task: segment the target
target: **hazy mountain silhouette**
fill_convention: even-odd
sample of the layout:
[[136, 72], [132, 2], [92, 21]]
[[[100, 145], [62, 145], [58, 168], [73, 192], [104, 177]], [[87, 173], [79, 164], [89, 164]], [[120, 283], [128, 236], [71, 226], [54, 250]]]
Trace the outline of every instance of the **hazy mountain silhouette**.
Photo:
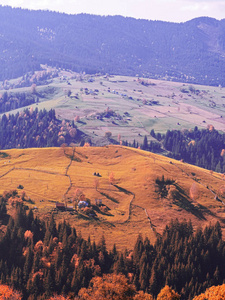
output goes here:
[[17, 8], [5, 7], [0, 6], [0, 79], [3, 80], [19, 76], [28, 71], [39, 69], [41, 63], [47, 64], [80, 72], [94, 73], [99, 72], [104, 73], [128, 75], [148, 76], [156, 78], [168, 77], [169, 79], [197, 83], [215, 85], [225, 85], [225, 19], [220, 21], [206, 17], [199, 18], [183, 23], [174, 23], [127, 18], [120, 16], [100, 16], [84, 14], [72, 15], [47, 11], [31, 11]]

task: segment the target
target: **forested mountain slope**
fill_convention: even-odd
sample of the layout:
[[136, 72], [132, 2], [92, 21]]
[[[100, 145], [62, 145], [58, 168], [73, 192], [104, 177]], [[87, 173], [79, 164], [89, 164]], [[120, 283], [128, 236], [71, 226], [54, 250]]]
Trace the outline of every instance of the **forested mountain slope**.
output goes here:
[[31, 11], [7, 7], [0, 7], [0, 60], [1, 66], [0, 79], [7, 79], [21, 75], [30, 70], [38, 69], [42, 62], [54, 66], [92, 73], [100, 72], [104, 73], [130, 75], [148, 76], [156, 78], [168, 78], [175, 80], [214, 85], [225, 84], [225, 40], [224, 36], [225, 28], [225, 20], [218, 21], [210, 18], [199, 18], [181, 24], [156, 21], [139, 20], [117, 16], [99, 16], [83, 14], [77, 15], [69, 15], [46, 11]]

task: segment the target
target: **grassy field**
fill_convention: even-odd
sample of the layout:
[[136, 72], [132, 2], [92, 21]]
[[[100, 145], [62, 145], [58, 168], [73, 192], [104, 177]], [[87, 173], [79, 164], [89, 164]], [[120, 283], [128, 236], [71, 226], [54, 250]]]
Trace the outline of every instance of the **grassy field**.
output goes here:
[[[104, 137], [106, 131], [112, 132], [112, 136], [115, 140], [120, 133], [122, 140], [143, 142], [144, 135], [150, 136], [150, 132], [153, 128], [156, 132], [164, 133], [169, 129], [188, 129], [197, 126], [204, 129], [208, 124], [212, 124], [218, 130], [225, 131], [225, 107], [224, 103], [225, 95], [225, 88], [194, 85], [158, 80], [144, 79], [145, 86], [139, 79], [134, 77], [116, 76], [100, 76], [80, 75], [70, 72], [65, 72], [61, 71], [60, 77], [54, 78], [52, 82], [47, 86], [37, 86], [37, 94], [45, 95], [39, 98], [40, 102], [32, 106], [34, 107], [50, 109], [52, 108], [56, 109], [57, 118], [73, 120], [78, 115], [82, 121], [77, 123], [78, 128], [87, 133], [95, 144], [100, 144], [98, 140]], [[104, 112], [108, 108], [114, 110], [122, 119], [111, 117], [99, 120], [96, 114]], [[19, 92], [30, 91], [30, 88], [13, 89], [12, 92]], [[71, 95], [67, 96], [69, 90]], [[51, 92], [53, 87], [55, 92]]]
[[[19, 193], [26, 192], [26, 199], [31, 199], [33, 203], [25, 202], [37, 215], [47, 220], [53, 212], [57, 221], [68, 220], [85, 238], [89, 236], [97, 242], [104, 233], [108, 247], [116, 243], [119, 249], [132, 248], [139, 233], [150, 238], [153, 243], [157, 235], [161, 233], [166, 224], [173, 218], [192, 220], [194, 227], [201, 226], [218, 221], [221, 222], [223, 233], [225, 233], [225, 206], [223, 198], [219, 199], [215, 197], [218, 190], [224, 183], [222, 176], [203, 169], [147, 152], [141, 150], [116, 146], [105, 146], [107, 147], [59, 148], [14, 150], [1, 151], [9, 156], [0, 155], [0, 193], [17, 188], [21, 184], [24, 190], [17, 189]], [[66, 199], [68, 205], [73, 205], [72, 200], [78, 188], [82, 191], [95, 209], [96, 217], [90, 217], [80, 210], [76, 212], [56, 212], [55, 207], [56, 202], [62, 202]], [[105, 212], [96, 207], [95, 199], [101, 199], [103, 204], [109, 209]], [[113, 186], [109, 181], [109, 175], [113, 172], [115, 180]], [[190, 198], [190, 188], [195, 185], [195, 196]], [[158, 177], [159, 182], [164, 182], [161, 187], [155, 183]], [[99, 180], [99, 185], [96, 190], [95, 179]], [[94, 172], [99, 173], [101, 177], [94, 176]]]

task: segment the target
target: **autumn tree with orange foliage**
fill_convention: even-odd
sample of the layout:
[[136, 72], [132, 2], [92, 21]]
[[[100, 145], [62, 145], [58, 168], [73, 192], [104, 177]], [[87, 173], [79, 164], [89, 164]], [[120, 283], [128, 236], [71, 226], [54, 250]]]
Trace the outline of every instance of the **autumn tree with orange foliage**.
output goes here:
[[81, 201], [85, 201], [86, 199], [85, 195], [81, 189], [77, 188], [75, 191], [74, 195], [72, 199], [72, 200], [74, 204], [75, 208], [77, 208], [77, 206], [80, 200]]
[[153, 300], [153, 297], [150, 295], [141, 291], [137, 293], [134, 285], [128, 283], [128, 279], [124, 275], [120, 274], [104, 274], [103, 277], [94, 277], [91, 281], [88, 288], [82, 288], [79, 293], [79, 299], [84, 300], [93, 300], [97, 299], [108, 300]]
[[86, 142], [85, 143], [83, 147], [90, 147], [90, 143]]
[[96, 190], [98, 189], [99, 185], [99, 180], [96, 178], [94, 181], [94, 186]]
[[133, 300], [153, 300], [153, 296], [150, 294], [142, 292], [144, 291], [140, 291], [134, 296]]
[[49, 300], [69, 300], [69, 298], [65, 298], [64, 296], [60, 295], [55, 295], [48, 299]]
[[36, 94], [37, 92], [36, 87], [37, 87], [35, 83], [34, 82], [31, 86], [31, 92], [32, 94]]
[[199, 295], [193, 298], [193, 300], [220, 300], [225, 299], [225, 284], [217, 286], [213, 286], [206, 290], [206, 292]]
[[109, 175], [109, 183], [113, 185], [114, 185], [115, 181], [115, 177], [113, 172], [112, 171]]
[[220, 155], [222, 158], [225, 154], [225, 149], [222, 149]]
[[95, 277], [92, 279], [88, 288], [82, 288], [79, 292], [79, 296], [81, 300], [92, 300], [96, 299], [113, 300], [131, 300], [135, 294], [135, 287], [132, 285], [128, 284], [128, 281], [124, 275], [108, 274], [104, 274], [103, 277]]
[[211, 132], [215, 129], [213, 125], [212, 124], [208, 124], [207, 127], [207, 129]]
[[160, 292], [157, 297], [157, 300], [178, 300], [180, 299], [180, 295], [178, 294], [167, 285], [160, 291]]
[[0, 300], [20, 300], [22, 299], [21, 294], [17, 291], [14, 290], [8, 286], [3, 284], [1, 284], [0, 287]]
[[190, 188], [190, 197], [192, 200], [196, 200], [197, 196], [198, 198], [199, 190], [197, 184], [194, 182]]

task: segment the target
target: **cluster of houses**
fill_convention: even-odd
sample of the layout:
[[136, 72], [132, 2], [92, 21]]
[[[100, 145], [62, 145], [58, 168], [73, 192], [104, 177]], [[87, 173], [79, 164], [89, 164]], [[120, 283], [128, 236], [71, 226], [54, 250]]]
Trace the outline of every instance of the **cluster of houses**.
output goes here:
[[[73, 205], [68, 205], [63, 202], [56, 202], [55, 207], [57, 210], [62, 211], [71, 211], [71, 212], [76, 210]], [[86, 201], [79, 201], [77, 206], [78, 210], [84, 209], [85, 212], [85, 209], [89, 207], [89, 209], [91, 208], [90, 204]], [[102, 206], [102, 199], [95, 199], [95, 205], [98, 206]]]

